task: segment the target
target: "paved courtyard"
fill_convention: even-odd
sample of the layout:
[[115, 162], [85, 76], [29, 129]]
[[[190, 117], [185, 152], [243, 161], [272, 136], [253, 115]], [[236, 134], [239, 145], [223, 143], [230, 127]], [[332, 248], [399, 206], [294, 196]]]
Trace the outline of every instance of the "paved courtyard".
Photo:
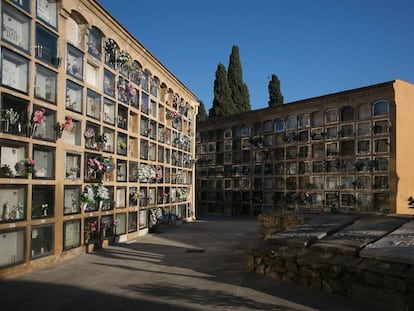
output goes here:
[[302, 288], [285, 281], [277, 281], [246, 271], [246, 250], [255, 243], [257, 235], [257, 224], [256, 219], [213, 217], [209, 217], [175, 227], [163, 227], [159, 233], [149, 234], [129, 243], [122, 243], [88, 254], [64, 261], [52, 267], [0, 282], [1, 304], [2, 310], [126, 310], [282, 310], [290, 311], [311, 310], [370, 310], [365, 306], [356, 303], [345, 297], [335, 296], [315, 290]]

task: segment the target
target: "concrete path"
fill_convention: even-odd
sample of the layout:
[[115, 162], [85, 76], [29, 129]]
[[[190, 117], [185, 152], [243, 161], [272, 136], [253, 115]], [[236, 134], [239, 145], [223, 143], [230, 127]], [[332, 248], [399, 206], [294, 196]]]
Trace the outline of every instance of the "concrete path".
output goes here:
[[147, 235], [131, 243], [120, 244], [88, 254], [67, 260], [58, 265], [9, 280], [0, 282], [1, 310], [86, 310], [91, 311], [114, 310], [149, 310], [153, 311], [162, 310], [283, 310], [287, 311], [314, 310], [344, 311], [353, 310], [370, 310], [369, 307], [354, 303], [349, 298], [329, 295], [316, 290], [306, 289], [281, 281], [277, 281], [246, 271], [246, 250], [255, 243], [257, 234], [257, 223], [255, 219], [231, 218], [216, 218], [212, 217], [174, 227], [163, 228], [162, 232]]

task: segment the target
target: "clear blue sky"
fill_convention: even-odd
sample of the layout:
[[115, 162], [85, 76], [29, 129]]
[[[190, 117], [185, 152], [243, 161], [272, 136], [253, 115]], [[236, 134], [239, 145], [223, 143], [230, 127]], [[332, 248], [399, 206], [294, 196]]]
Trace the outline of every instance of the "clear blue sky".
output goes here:
[[232, 46], [238, 45], [244, 81], [248, 85], [252, 109], [268, 107], [268, 79], [274, 72], [281, 81], [281, 90], [286, 103], [397, 79], [401, 79], [414, 83], [414, 0], [219, 0], [159, 0], [155, 1], [117, 0], [99, 0], [103, 7], [107, 10], [204, 103], [208, 114], [214, 96], [213, 87], [217, 65], [222, 62], [227, 69]]

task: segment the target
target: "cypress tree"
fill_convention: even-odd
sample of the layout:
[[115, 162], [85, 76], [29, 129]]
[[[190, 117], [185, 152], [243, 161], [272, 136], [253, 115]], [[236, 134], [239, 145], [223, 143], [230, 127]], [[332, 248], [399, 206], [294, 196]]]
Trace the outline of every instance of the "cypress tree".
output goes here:
[[214, 83], [214, 97], [213, 101], [212, 106], [209, 111], [209, 118], [216, 118], [224, 116], [232, 115], [237, 113], [237, 109], [235, 106], [231, 97], [231, 90], [228, 83], [226, 70], [224, 65], [221, 63], [219, 63], [216, 72], [216, 77]]
[[205, 107], [202, 101], [199, 101], [199, 105], [197, 117], [197, 122], [199, 121], [203, 121], [207, 120], [208, 117], [206, 112]]
[[249, 92], [247, 86], [243, 81], [242, 74], [242, 69], [240, 61], [239, 52], [238, 46], [233, 45], [229, 61], [228, 72], [228, 82], [231, 90], [231, 94], [234, 104], [239, 112], [249, 111], [251, 110], [250, 101], [250, 97]]
[[283, 98], [282, 94], [280, 90], [280, 81], [278, 77], [274, 74], [272, 74], [271, 80], [270, 80], [268, 85], [269, 95], [269, 99], [268, 103], [269, 107], [278, 106], [283, 105]]

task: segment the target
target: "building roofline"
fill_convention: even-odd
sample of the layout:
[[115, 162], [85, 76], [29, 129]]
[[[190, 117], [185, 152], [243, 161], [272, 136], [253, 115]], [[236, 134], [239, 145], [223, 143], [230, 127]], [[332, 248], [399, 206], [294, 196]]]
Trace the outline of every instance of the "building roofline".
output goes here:
[[208, 122], [213, 123], [219, 122], [221, 123], [225, 120], [242, 119], [247, 115], [251, 116], [251, 114], [258, 115], [267, 113], [270, 110], [283, 110], [287, 108], [291, 108], [293, 106], [304, 104], [314, 101], [320, 101], [326, 98], [342, 96], [353, 93], [358, 92], [364, 91], [375, 88], [380, 88], [388, 86], [391, 86], [398, 81], [412, 84], [400, 79], [395, 79], [389, 81], [380, 83], [342, 91], [327, 94], [323, 95], [295, 101], [283, 104], [279, 106], [259, 108], [259, 109], [244, 112], [229, 116], [218, 118], [210, 119], [203, 121], [198, 122], [198, 124], [204, 124]]
[[161, 67], [172, 77], [186, 90], [195, 98], [199, 101], [201, 100], [188, 88], [188, 87], [169, 70], [160, 60], [147, 49], [145, 47], [124, 25], [118, 21], [118, 19], [113, 16], [98, 0], [93, 0], [93, 1], [104, 13], [108, 15], [108, 17], [115, 21], [122, 30], [129, 36], [141, 47], [143, 52], [146, 53], [157, 62], [160, 67]]

